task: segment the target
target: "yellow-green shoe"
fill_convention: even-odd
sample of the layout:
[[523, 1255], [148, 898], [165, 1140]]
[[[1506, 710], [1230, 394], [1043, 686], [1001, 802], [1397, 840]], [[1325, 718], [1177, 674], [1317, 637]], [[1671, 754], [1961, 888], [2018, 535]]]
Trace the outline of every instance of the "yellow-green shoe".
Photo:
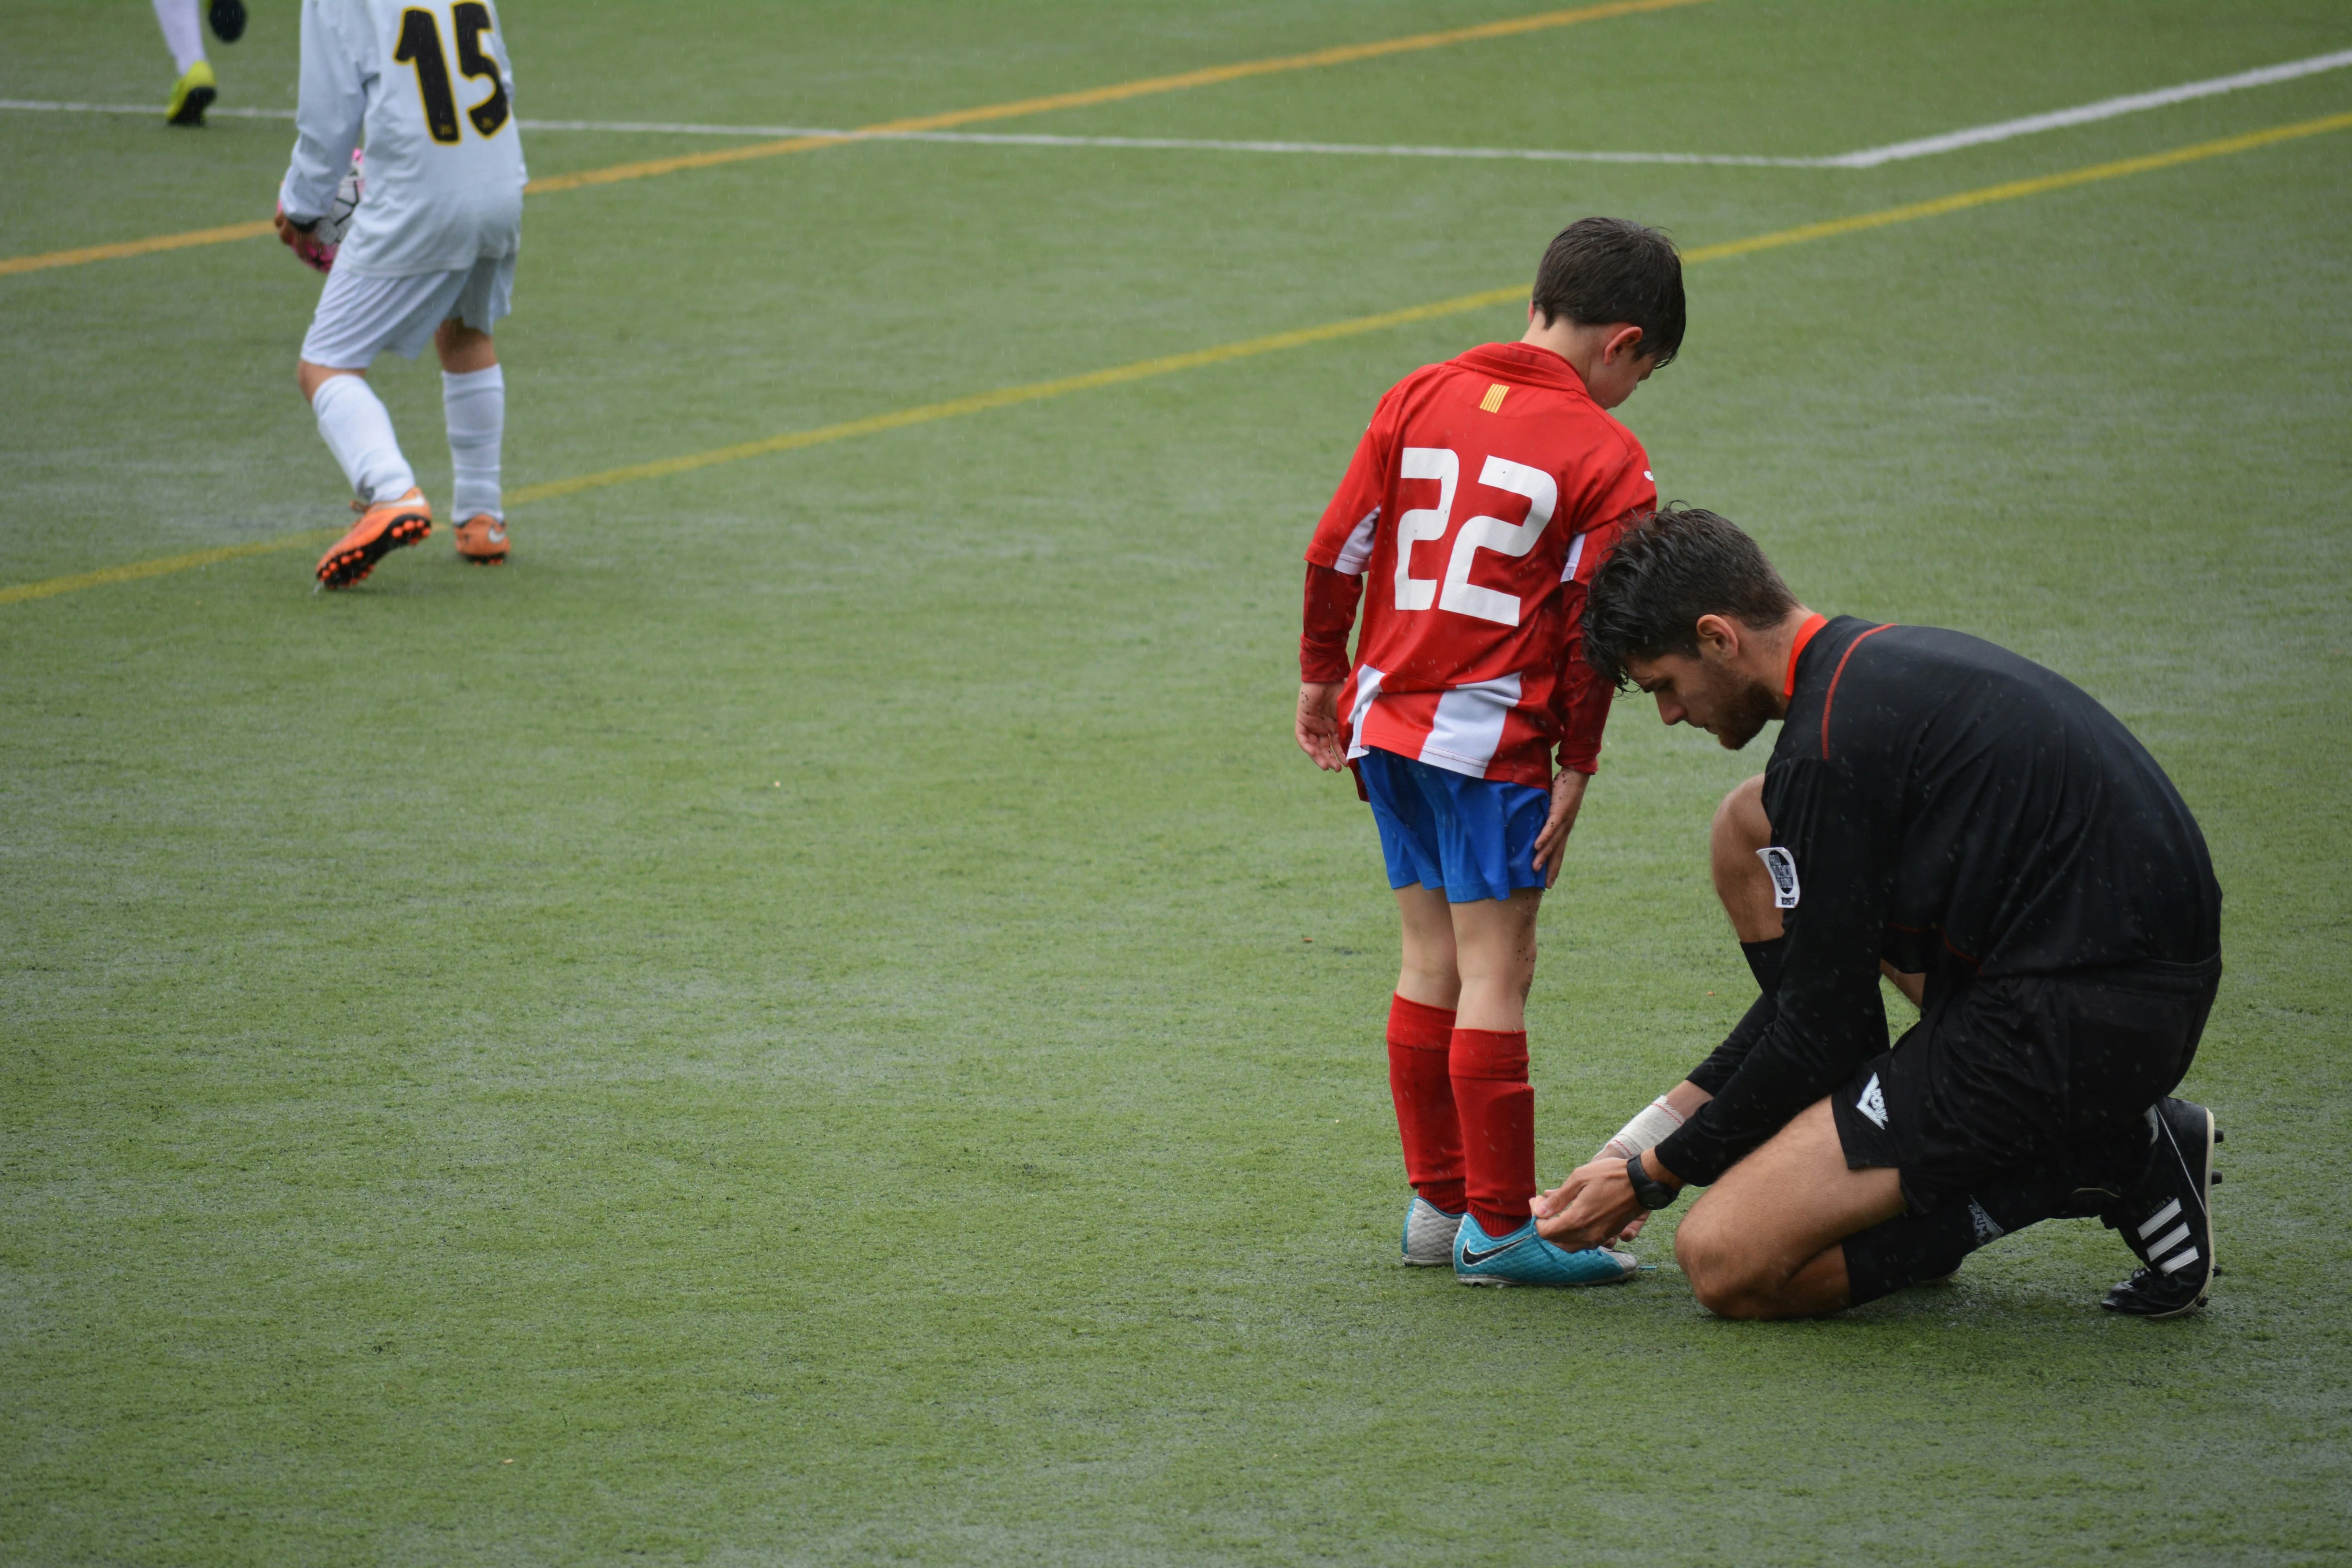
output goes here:
[[199, 59], [178, 81], [166, 108], [167, 123], [184, 126], [202, 126], [205, 111], [217, 96], [216, 78], [208, 61]]

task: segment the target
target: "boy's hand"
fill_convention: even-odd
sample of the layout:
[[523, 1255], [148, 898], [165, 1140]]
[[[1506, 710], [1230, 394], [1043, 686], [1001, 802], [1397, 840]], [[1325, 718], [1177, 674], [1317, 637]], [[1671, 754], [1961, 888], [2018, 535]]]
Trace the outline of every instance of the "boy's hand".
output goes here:
[[1545, 872], [1547, 889], [1555, 884], [1564, 866], [1566, 846], [1591, 776], [1572, 769], [1563, 769], [1552, 782], [1550, 811], [1534, 846], [1533, 867]]
[[275, 213], [275, 225], [279, 238], [307, 265], [322, 273], [329, 271], [333, 265], [336, 247], [320, 245], [314, 234], [318, 220], [314, 219], [306, 224], [297, 222], [286, 215], [281, 206]]
[[1337, 698], [1342, 683], [1301, 682], [1294, 732], [1299, 746], [1320, 769], [1338, 772], [1346, 766], [1345, 748], [1340, 743], [1337, 715]]

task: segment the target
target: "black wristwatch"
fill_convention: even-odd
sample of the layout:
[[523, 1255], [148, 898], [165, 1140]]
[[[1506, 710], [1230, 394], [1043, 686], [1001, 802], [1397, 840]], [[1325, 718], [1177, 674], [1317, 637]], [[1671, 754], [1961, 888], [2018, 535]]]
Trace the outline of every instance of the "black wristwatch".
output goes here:
[[1626, 1167], [1636, 1201], [1643, 1210], [1655, 1211], [1671, 1205], [1679, 1195], [1679, 1190], [1649, 1177], [1641, 1153], [1627, 1159]]

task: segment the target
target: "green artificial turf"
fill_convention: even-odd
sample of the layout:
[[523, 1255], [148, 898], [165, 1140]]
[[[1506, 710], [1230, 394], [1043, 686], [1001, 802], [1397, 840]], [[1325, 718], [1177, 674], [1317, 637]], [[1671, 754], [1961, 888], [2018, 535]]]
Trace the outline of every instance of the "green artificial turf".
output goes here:
[[[346, 595], [311, 595], [303, 549], [0, 606], [0, 1548], [8, 1563], [2330, 1563], [2348, 1557], [2345, 1039], [2352, 1016], [2347, 647], [2352, 644], [2352, 132], [1692, 268], [1689, 346], [1625, 408], [1666, 490], [1747, 522], [1818, 608], [1968, 628], [2048, 662], [2108, 701], [2149, 743], [2203, 820], [2227, 894], [2228, 980], [2188, 1087], [2228, 1128], [2216, 1298], [2200, 1319], [2154, 1326], [2095, 1309], [2129, 1258], [2095, 1222], [2045, 1225], [1977, 1255], [1956, 1280], [1815, 1324], [1720, 1323], [1693, 1305], [1659, 1225], [1640, 1249], [1659, 1269], [1614, 1290], [1475, 1292], [1393, 1263], [1402, 1188], [1379, 1041], [1396, 938], [1369, 818], [1289, 741], [1299, 550], [1378, 393], [1411, 367], [1518, 331], [1507, 307], [516, 509], [509, 568], [461, 568], [438, 536]], [[1871, 171], [1527, 164], [913, 144], [848, 147], [534, 198], [506, 357], [509, 482], [521, 486], [1511, 284], [1566, 219], [1606, 210], [1706, 244], [2352, 109], [2348, 71]], [[1823, 154], [2352, 47], [2340, 5], [1715, 3], [1001, 123], [1067, 133]], [[0, 587], [336, 524], [342, 484], [290, 384], [317, 279], [262, 239], [0, 278]], [[847, 125], [1497, 18], [1503, 4], [509, 5], [526, 117]], [[1542, 1172], [1555, 1178], [1713, 1045], [1750, 989], [1705, 882], [1704, 829], [1715, 798], [1758, 765], [1624, 704], [1557, 895], [1531, 1015]], [[265, 216], [290, 134], [283, 122], [0, 113], [0, 256]], [[162, 102], [171, 74], [144, 5], [16, 0], [0, 20], [0, 97]], [[291, 103], [295, 6], [264, 0], [244, 43], [215, 51], [226, 105]], [[393, 360], [376, 376], [430, 495], [447, 499], [435, 374]], [[541, 175], [728, 142], [551, 131], [525, 135]]]

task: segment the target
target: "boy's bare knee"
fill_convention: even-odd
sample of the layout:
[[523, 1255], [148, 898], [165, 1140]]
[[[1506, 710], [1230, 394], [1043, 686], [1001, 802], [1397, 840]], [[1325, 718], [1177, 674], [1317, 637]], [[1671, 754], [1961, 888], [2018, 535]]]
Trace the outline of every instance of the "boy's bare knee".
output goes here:
[[297, 388], [307, 404], [314, 402], [319, 389], [330, 380], [340, 375], [358, 375], [364, 379], [364, 372], [324, 366], [298, 359], [297, 373]]
[[490, 333], [468, 326], [462, 320], [452, 318], [443, 321], [436, 331], [435, 346], [444, 369], [455, 374], [487, 369], [497, 363], [494, 339]]

